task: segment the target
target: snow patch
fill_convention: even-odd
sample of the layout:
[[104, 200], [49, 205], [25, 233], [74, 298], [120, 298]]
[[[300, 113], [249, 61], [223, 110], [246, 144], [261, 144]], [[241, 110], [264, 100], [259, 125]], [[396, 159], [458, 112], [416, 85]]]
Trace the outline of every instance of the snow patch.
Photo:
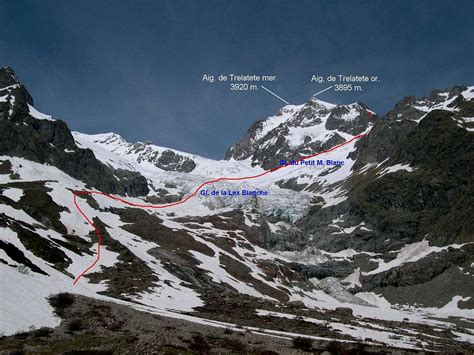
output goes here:
[[18, 202], [24, 194], [24, 192], [22, 189], [16, 188], [4, 188], [2, 192], [1, 190], [1, 194], [9, 198], [15, 202]]
[[383, 170], [378, 173], [379, 177], [388, 174], [393, 173], [399, 171], [404, 171], [411, 172], [415, 170], [416, 169], [407, 164], [395, 164], [395, 165], [384, 168]]
[[31, 116], [37, 119], [42, 120], [55, 121], [52, 117], [43, 113], [42, 113], [35, 109], [32, 105], [28, 104], [29, 112], [30, 116]]
[[387, 263], [380, 259], [379, 265], [376, 269], [369, 272], [364, 273], [364, 275], [371, 275], [379, 273], [402, 265], [409, 262], [414, 262], [432, 253], [440, 252], [449, 248], [454, 248], [458, 249], [467, 244], [454, 244], [446, 246], [440, 247], [429, 246], [429, 242], [426, 239], [416, 243], [406, 245], [401, 249], [396, 258]]

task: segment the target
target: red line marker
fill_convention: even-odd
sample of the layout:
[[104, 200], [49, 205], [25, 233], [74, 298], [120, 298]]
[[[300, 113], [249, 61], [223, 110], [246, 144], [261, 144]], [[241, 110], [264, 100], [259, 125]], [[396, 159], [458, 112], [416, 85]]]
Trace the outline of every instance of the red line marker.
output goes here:
[[[76, 208], [84, 218], [88, 224], [92, 226], [98, 238], [97, 256], [94, 262], [77, 276], [72, 285], [74, 285], [79, 281], [81, 277], [94, 267], [98, 262], [100, 258], [100, 250], [102, 243], [102, 237], [96, 225], [90, 220], [77, 203], [77, 196], [84, 195], [100, 195], [133, 207], [156, 209], [163, 209], [183, 204], [198, 194], [202, 187], [214, 183], [222, 181], [237, 181], [255, 179], [292, 165], [282, 165], [258, 174], [244, 177], [222, 177], [207, 181], [201, 184], [188, 196], [178, 201], [171, 203], [161, 205], [143, 204], [134, 203], [112, 195], [99, 191], [86, 190], [74, 192], [74, 203]], [[298, 162], [331, 152], [360, 138], [370, 133], [374, 126], [369, 131], [369, 132], [357, 135], [350, 139], [331, 148], [296, 160]], [[372, 116], [372, 112], [367, 111], [369, 118]]]

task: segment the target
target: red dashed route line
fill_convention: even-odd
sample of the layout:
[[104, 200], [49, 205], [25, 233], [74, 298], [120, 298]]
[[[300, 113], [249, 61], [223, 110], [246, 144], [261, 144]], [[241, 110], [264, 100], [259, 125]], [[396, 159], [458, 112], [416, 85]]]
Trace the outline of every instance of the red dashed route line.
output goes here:
[[[79, 281], [81, 277], [93, 268], [99, 261], [102, 242], [102, 237], [96, 225], [83, 211], [80, 207], [77, 201], [77, 197], [83, 195], [101, 195], [130, 206], [142, 208], [155, 209], [163, 209], [183, 204], [192, 198], [195, 197], [204, 186], [222, 181], [237, 181], [255, 179], [269, 174], [292, 165], [282, 165], [255, 175], [240, 177], [222, 177], [207, 181], [201, 184], [190, 194], [186, 197], [178, 201], [172, 203], [159, 205], [145, 204], [141, 204], [128, 201], [116, 196], [111, 195], [100, 191], [94, 191], [90, 190], [78, 191], [74, 192], [74, 201], [75, 207], [93, 229], [98, 238], [97, 256], [94, 262], [77, 276], [73, 283], [74, 286]], [[331, 152], [356, 140], [368, 134], [371, 131], [357, 135], [350, 139], [329, 149], [307, 156], [301, 158], [295, 161], [299, 162]], [[373, 115], [369, 112], [369, 117]], [[370, 128], [373, 129], [374, 125]]]

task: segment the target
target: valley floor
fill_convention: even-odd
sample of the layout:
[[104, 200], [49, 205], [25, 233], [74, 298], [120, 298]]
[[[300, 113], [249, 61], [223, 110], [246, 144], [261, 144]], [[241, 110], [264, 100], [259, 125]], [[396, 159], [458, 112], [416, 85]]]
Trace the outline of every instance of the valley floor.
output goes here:
[[[62, 320], [57, 328], [43, 328], [0, 338], [0, 354], [57, 353], [65, 354], [92, 353], [106, 354], [119, 353], [237, 353], [268, 354], [297, 354], [301, 353], [330, 354], [348, 354], [371, 353], [400, 354], [425, 353], [425, 351], [409, 350], [376, 345], [363, 344], [357, 341], [317, 340], [307, 338], [303, 336], [295, 337], [264, 333], [270, 330], [239, 325], [230, 327], [222, 327], [224, 323], [216, 322], [214, 326], [142, 312], [123, 305], [70, 294], [60, 294], [51, 298], [50, 302], [56, 313]], [[252, 320], [246, 318], [245, 312], [234, 308], [232, 312], [241, 314], [239, 321], [249, 324], [276, 329], [285, 329], [289, 332], [298, 329], [306, 332], [303, 319], [291, 320], [270, 316], [263, 319], [257, 316]], [[472, 353], [474, 348], [467, 344], [451, 343], [439, 351], [449, 353]], [[328, 336], [329, 332], [325, 333], [314, 327], [312, 335]], [[205, 315], [212, 315], [208, 310]]]

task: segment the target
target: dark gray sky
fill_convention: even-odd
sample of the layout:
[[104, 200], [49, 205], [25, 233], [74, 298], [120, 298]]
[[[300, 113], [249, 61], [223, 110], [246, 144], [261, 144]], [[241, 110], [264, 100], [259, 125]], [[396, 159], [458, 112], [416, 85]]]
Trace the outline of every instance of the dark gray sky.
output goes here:
[[321, 95], [321, 99], [336, 103], [364, 102], [379, 113], [387, 112], [401, 97], [411, 94], [426, 96], [431, 89], [450, 87], [459, 83], [474, 84], [474, 1], [305, 1], [301, 0], [221, 1], [142, 1], [0, 1], [0, 65], [11, 65], [30, 91], [39, 110], [65, 120], [72, 129], [87, 133], [117, 132], [130, 141], [150, 140], [156, 144], [221, 159], [227, 147], [239, 139], [253, 122], [271, 115], [281, 107], [282, 103], [263, 91], [242, 93], [230, 92], [225, 85], [209, 85], [201, 81], [203, 73], [249, 73], [278, 75], [279, 82], [266, 85], [292, 103], [299, 104], [324, 87], [309, 83], [312, 74], [373, 74], [382, 78], [378, 85], [367, 85], [361, 93], [342, 94], [329, 91]]

